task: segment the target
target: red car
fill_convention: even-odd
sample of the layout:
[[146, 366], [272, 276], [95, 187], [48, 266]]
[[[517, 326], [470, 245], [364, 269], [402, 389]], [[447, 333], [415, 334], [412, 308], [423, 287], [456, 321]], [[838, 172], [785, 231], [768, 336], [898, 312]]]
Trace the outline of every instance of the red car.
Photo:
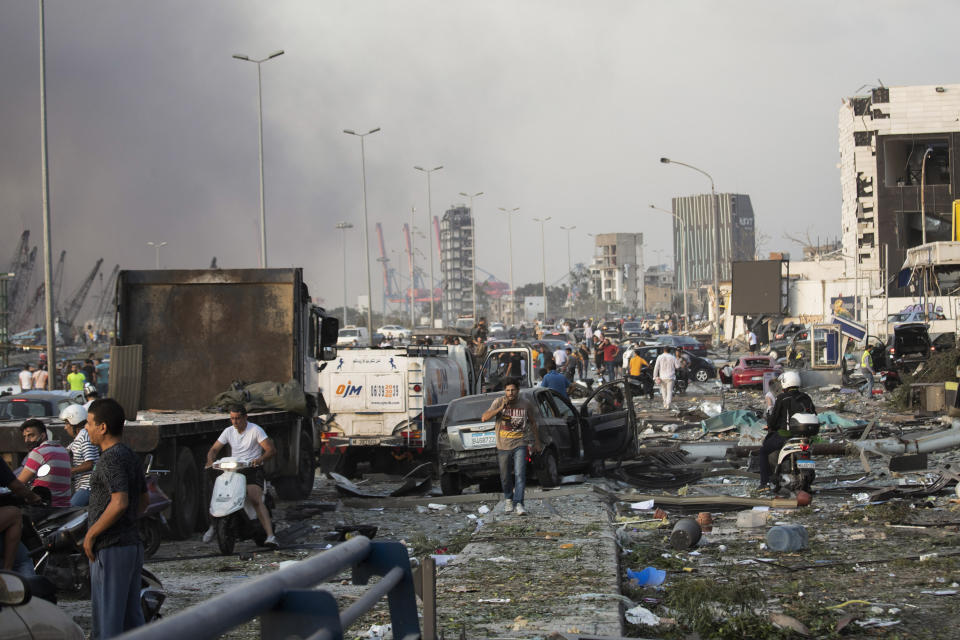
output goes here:
[[779, 376], [782, 372], [782, 368], [771, 357], [753, 356], [744, 356], [739, 359], [733, 369], [732, 376], [730, 381], [734, 388], [747, 386], [762, 386], [765, 372], [772, 372]]

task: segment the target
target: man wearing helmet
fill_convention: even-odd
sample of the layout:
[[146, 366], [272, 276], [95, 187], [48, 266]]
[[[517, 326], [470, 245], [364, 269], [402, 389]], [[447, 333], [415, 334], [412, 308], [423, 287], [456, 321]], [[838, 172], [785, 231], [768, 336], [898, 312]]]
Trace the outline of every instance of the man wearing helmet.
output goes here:
[[760, 454], [760, 490], [769, 488], [771, 470], [769, 460], [770, 454], [779, 451], [790, 437], [789, 428], [789, 421], [791, 416], [797, 413], [817, 413], [813, 402], [808, 394], [800, 390], [800, 374], [796, 371], [786, 371], [780, 377], [780, 382], [783, 390], [777, 397], [767, 419], [767, 428], [768, 432], [761, 447]]
[[71, 506], [87, 506], [89, 502], [90, 486], [90, 480], [93, 468], [100, 455], [100, 449], [90, 441], [88, 433], [85, 428], [87, 417], [87, 409], [77, 404], [72, 404], [64, 409], [59, 416], [65, 422], [65, 431], [74, 439], [66, 448], [70, 455], [71, 461], [71, 480], [73, 488], [73, 494], [70, 501]]
[[85, 382], [83, 388], [84, 396], [86, 401], [83, 405], [83, 409], [88, 409], [94, 400], [98, 399], [99, 395], [97, 387], [92, 382]]

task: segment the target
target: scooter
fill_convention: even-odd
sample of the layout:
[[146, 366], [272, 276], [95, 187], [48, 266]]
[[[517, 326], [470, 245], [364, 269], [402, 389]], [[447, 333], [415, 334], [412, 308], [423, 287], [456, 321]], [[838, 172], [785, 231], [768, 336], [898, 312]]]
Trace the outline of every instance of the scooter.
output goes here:
[[819, 433], [820, 423], [816, 413], [795, 413], [790, 418], [788, 426], [791, 437], [779, 450], [770, 454], [769, 459], [773, 468], [772, 479], [774, 491], [778, 493], [784, 490], [792, 492], [801, 491], [811, 493], [815, 476], [816, 464], [811, 455], [811, 438]]
[[163, 537], [169, 535], [169, 526], [163, 513], [166, 508], [170, 506], [171, 500], [162, 490], [159, 486], [159, 476], [167, 471], [152, 469], [153, 455], [149, 454], [145, 460], [145, 479], [148, 497], [148, 504], [139, 521], [141, 537], [144, 545], [144, 559], [150, 559], [159, 548]]
[[[224, 457], [214, 462], [212, 468], [221, 472], [214, 482], [209, 511], [212, 519], [219, 548], [222, 554], [229, 555], [233, 553], [237, 540], [252, 539], [257, 546], [264, 547], [267, 535], [260, 522], [253, 504], [247, 497], [246, 486], [246, 478], [239, 471], [250, 466], [232, 457]], [[265, 489], [264, 494], [264, 502], [272, 518], [273, 498]]]

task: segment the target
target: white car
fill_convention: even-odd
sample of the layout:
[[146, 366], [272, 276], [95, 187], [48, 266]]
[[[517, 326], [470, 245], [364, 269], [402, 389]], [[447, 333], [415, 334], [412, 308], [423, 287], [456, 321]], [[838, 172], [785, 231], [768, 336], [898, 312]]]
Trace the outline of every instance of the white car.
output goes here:
[[338, 334], [337, 347], [370, 347], [370, 338], [365, 327], [348, 326], [340, 329]]
[[393, 340], [397, 339], [408, 340], [411, 334], [411, 330], [399, 325], [385, 325], [375, 330], [380, 334], [389, 339]]

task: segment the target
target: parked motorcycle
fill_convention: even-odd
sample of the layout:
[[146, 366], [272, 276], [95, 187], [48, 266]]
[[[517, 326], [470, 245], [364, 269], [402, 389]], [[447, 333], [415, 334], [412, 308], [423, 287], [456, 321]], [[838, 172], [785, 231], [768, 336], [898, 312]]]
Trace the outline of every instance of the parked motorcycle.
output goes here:
[[569, 385], [567, 390], [568, 396], [572, 399], [576, 399], [587, 398], [592, 393], [594, 380], [593, 378], [577, 379]]
[[144, 546], [144, 559], [151, 558], [159, 548], [163, 537], [170, 535], [169, 526], [163, 513], [172, 502], [159, 486], [159, 476], [166, 471], [152, 469], [153, 457], [150, 453], [145, 460], [145, 478], [148, 496], [148, 505], [139, 522], [141, 536]]
[[[58, 592], [70, 592], [81, 598], [89, 598], [90, 590], [89, 562], [81, 547], [87, 531], [88, 519], [86, 507], [72, 507], [54, 510], [21, 505], [23, 509], [23, 526], [21, 539], [34, 563], [34, 572], [50, 581]], [[141, 570], [141, 604], [146, 622], [160, 617], [159, 611], [165, 599], [165, 593], [159, 579], [145, 567]], [[45, 464], [38, 469], [37, 476], [42, 477], [50, 473], [49, 465]]]
[[[260, 522], [253, 504], [246, 495], [246, 479], [240, 470], [248, 468], [248, 464], [230, 456], [214, 461], [212, 468], [221, 472], [214, 482], [209, 510], [212, 520], [219, 548], [222, 554], [227, 555], [232, 554], [237, 540], [252, 539], [257, 546], [265, 546], [267, 535]], [[272, 518], [273, 497], [264, 491], [264, 502]]]
[[775, 492], [785, 491], [795, 492], [800, 490], [811, 493], [815, 475], [816, 464], [811, 455], [811, 438], [819, 433], [820, 423], [816, 413], [796, 413], [791, 416], [788, 425], [791, 437], [779, 450], [771, 453], [769, 459], [773, 472], [771, 478]]

